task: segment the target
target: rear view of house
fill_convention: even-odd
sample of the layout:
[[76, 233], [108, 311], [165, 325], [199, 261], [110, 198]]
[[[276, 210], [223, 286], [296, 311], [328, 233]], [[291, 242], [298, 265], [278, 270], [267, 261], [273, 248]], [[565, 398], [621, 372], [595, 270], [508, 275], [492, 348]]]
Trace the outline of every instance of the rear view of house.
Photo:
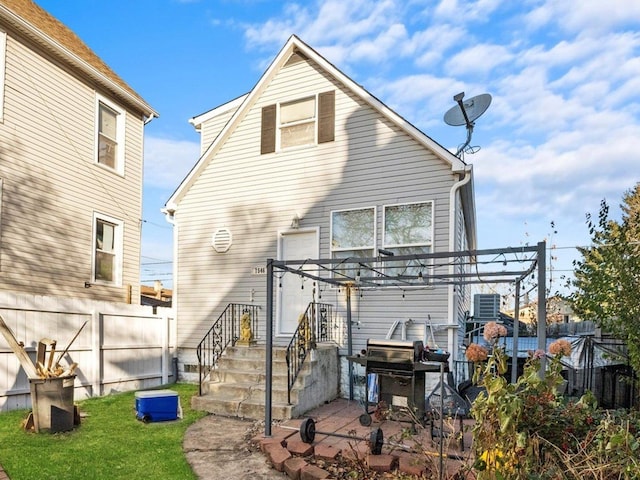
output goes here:
[[[291, 37], [250, 92], [191, 120], [201, 137], [201, 158], [168, 201], [164, 210], [173, 224], [177, 252], [174, 291], [177, 312], [180, 365], [183, 373], [197, 372], [196, 348], [213, 323], [233, 305], [256, 310], [255, 337], [266, 341], [266, 259], [313, 259], [344, 260], [344, 264], [333, 263], [319, 274], [331, 278], [357, 278], [357, 259], [468, 250], [477, 248], [472, 168], [364, 90], [296, 36]], [[351, 324], [347, 326], [345, 289], [291, 273], [278, 274], [274, 284], [274, 345], [287, 345], [311, 302], [330, 306], [338, 320], [330, 337], [338, 343], [344, 373], [348, 351], [346, 330], [353, 330], [349, 346], [354, 353], [366, 347], [367, 339], [415, 339], [436, 344], [455, 353], [459, 344], [458, 329], [469, 306], [469, 293], [464, 285], [434, 285], [428, 280], [431, 274], [454, 271], [454, 265], [438, 266], [407, 262], [395, 265], [391, 274], [425, 279], [421, 286], [373, 288], [357, 284], [351, 299]]]

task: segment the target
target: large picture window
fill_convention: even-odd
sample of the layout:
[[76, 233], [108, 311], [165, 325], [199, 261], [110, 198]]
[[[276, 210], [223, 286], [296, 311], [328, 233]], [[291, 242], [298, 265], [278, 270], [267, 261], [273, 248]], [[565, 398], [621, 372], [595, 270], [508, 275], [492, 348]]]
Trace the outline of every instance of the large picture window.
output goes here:
[[121, 285], [122, 245], [122, 222], [111, 218], [95, 215], [94, 220], [94, 249], [93, 272], [93, 282], [98, 283], [117, 285]]
[[[331, 244], [332, 258], [337, 259], [374, 257], [376, 231], [375, 224], [376, 212], [375, 207], [359, 209], [335, 211], [331, 212]], [[345, 275], [354, 276], [358, 266], [358, 262], [345, 262], [334, 266], [335, 274], [338, 278]]]
[[[416, 203], [384, 206], [384, 217], [383, 248], [392, 252], [397, 256], [402, 255], [425, 254], [432, 252], [433, 223], [433, 205], [432, 202]], [[387, 269], [385, 274], [394, 276], [403, 275], [420, 275], [426, 277], [428, 273], [428, 266], [416, 260], [409, 260], [398, 262], [393, 262], [393, 267]]]
[[103, 99], [99, 99], [97, 105], [97, 147], [96, 145], [97, 156], [96, 160], [98, 164], [111, 168], [119, 173], [123, 173], [124, 169], [124, 112], [112, 104]]

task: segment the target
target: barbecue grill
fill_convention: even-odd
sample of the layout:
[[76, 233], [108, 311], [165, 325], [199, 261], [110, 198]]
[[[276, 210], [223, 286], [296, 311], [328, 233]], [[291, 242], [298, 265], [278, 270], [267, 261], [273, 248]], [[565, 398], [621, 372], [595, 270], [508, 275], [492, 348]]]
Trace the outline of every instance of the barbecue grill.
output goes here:
[[[378, 401], [386, 403], [390, 408], [411, 413], [410, 417], [424, 426], [426, 418], [425, 401], [425, 372], [440, 372], [442, 381], [442, 373], [448, 370], [448, 364], [441, 362], [423, 361], [425, 349], [421, 341], [373, 340], [369, 338], [364, 356], [347, 357], [349, 360], [364, 366], [367, 374], [377, 374], [379, 387]], [[365, 381], [365, 407], [367, 414], [359, 420], [364, 424], [367, 420], [369, 399], [369, 384]]]

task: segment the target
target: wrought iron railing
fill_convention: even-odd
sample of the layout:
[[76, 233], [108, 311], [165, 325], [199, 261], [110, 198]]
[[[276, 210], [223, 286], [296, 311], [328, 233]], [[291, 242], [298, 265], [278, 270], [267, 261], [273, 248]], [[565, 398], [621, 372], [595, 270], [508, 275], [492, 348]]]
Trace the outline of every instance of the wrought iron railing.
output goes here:
[[286, 355], [288, 384], [288, 403], [291, 404], [291, 390], [304, 364], [306, 357], [311, 350], [316, 348], [317, 342], [321, 342], [337, 340], [336, 330], [337, 328], [335, 320], [333, 305], [321, 303], [311, 302], [303, 315], [299, 320], [298, 326], [292, 337], [286, 351]]
[[199, 368], [199, 395], [202, 395], [202, 386], [204, 381], [209, 378], [212, 371], [216, 367], [220, 357], [228, 346], [235, 345], [241, 335], [241, 320], [244, 314], [250, 315], [251, 327], [251, 332], [257, 332], [258, 316], [259, 306], [248, 304], [237, 304], [233, 303], [228, 305], [225, 309], [202, 339], [196, 350]]

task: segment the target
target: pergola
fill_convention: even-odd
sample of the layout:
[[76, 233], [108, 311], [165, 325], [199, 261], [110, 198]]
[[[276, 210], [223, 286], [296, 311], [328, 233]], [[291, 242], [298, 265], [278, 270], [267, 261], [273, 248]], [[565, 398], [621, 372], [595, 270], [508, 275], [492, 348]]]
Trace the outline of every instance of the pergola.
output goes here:
[[[381, 249], [377, 257], [352, 257], [337, 259], [267, 260], [266, 362], [265, 421], [265, 436], [271, 436], [272, 409], [272, 385], [273, 379], [272, 362], [273, 346], [274, 278], [285, 273], [289, 273], [318, 282], [346, 288], [347, 353], [352, 356], [351, 305], [351, 290], [363, 288], [371, 289], [395, 287], [399, 289], [416, 288], [432, 288], [439, 285], [500, 284], [515, 284], [515, 316], [513, 342], [513, 351], [518, 352], [519, 302], [521, 283], [537, 271], [538, 322], [537, 326], [538, 348], [544, 350], [546, 346], [546, 242], [542, 241], [535, 246], [529, 246], [405, 255], [395, 255], [391, 252]], [[517, 355], [513, 354], [512, 383], [517, 380]]]

